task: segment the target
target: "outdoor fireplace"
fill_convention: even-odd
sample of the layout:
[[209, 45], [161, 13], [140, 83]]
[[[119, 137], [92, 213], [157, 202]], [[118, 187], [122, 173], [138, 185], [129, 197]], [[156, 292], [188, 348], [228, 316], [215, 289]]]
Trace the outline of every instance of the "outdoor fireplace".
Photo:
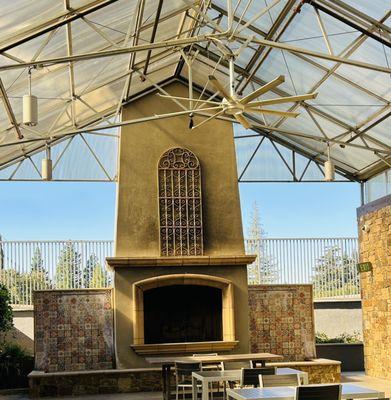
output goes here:
[[[224, 121], [211, 121], [197, 134], [189, 133], [187, 118], [177, 117], [169, 120], [151, 121], [141, 135], [137, 126], [122, 127], [120, 150], [116, 246], [116, 256], [107, 259], [108, 266], [114, 269], [114, 289], [117, 366], [127, 368], [147, 366], [144, 357], [148, 355], [193, 353], [205, 351], [249, 352], [247, 273], [247, 267], [256, 257], [245, 255], [242, 229], [232, 125]], [[123, 118], [138, 118], [151, 109], [163, 113], [172, 112], [172, 105], [168, 102], [161, 102], [154, 94], [133, 102], [131, 108], [124, 108]], [[184, 89], [179, 83], [168, 87], [175, 96], [185, 95]]]
[[219, 341], [223, 340], [222, 333], [222, 293], [221, 289], [205, 286], [189, 285], [185, 286], [181, 285], [172, 285], [170, 286], [160, 287], [148, 290], [144, 294], [144, 343], [148, 344], [155, 343], [175, 343], [190, 342]]

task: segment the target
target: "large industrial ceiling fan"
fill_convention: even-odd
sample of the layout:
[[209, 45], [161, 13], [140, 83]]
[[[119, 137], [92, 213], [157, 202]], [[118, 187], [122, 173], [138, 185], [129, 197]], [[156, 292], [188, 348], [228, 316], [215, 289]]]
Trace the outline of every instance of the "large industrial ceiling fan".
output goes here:
[[209, 81], [214, 88], [223, 96], [223, 100], [219, 103], [222, 110], [214, 115], [213, 118], [217, 117], [221, 113], [232, 115], [244, 128], [249, 129], [251, 124], [243, 114], [244, 112], [285, 117], [297, 117], [300, 113], [292, 112], [288, 112], [268, 109], [262, 107], [272, 105], [293, 102], [297, 102], [310, 99], [314, 99], [317, 95], [317, 93], [313, 93], [302, 95], [277, 98], [255, 101], [259, 96], [271, 90], [284, 82], [285, 78], [282, 75], [262, 86], [256, 90], [242, 98], [238, 98], [232, 89], [231, 94], [227, 92], [223, 85], [219, 82], [217, 78], [212, 75], [209, 76]]
[[234, 62], [235, 58], [234, 54], [229, 55], [224, 46], [221, 51], [226, 54], [229, 66], [229, 90], [213, 75], [209, 75], [207, 84], [209, 84], [223, 97], [221, 101], [213, 100], [213, 97], [207, 100], [201, 99], [196, 100], [193, 98], [192, 79], [192, 64], [198, 53], [191, 58], [182, 52], [182, 55], [188, 67], [189, 81], [189, 97], [179, 97], [166, 94], [166, 95], [158, 94], [162, 97], [171, 99], [175, 101], [181, 100], [189, 102], [190, 110], [195, 102], [209, 105], [207, 110], [216, 112], [195, 126], [193, 122], [193, 111], [201, 111], [204, 109], [191, 110], [189, 114], [190, 119], [189, 128], [194, 129], [223, 114], [230, 115], [246, 129], [251, 128], [251, 122], [244, 116], [244, 112], [283, 117], [296, 117], [300, 114], [296, 112], [282, 111], [264, 108], [266, 106], [287, 103], [299, 102], [316, 98], [317, 92], [301, 95], [290, 96], [254, 101], [259, 97], [275, 88], [285, 82], [285, 77], [281, 75], [245, 96], [240, 98], [235, 92], [235, 69]]
[[[204, 103], [209, 105], [208, 110], [217, 111], [213, 114], [197, 125], [193, 125], [192, 112], [190, 116], [190, 123], [189, 128], [194, 129], [219, 116], [225, 114], [233, 116], [245, 129], [251, 128], [251, 124], [247, 118], [243, 115], [245, 112], [284, 117], [296, 117], [300, 114], [296, 112], [281, 111], [269, 109], [263, 107], [273, 105], [294, 102], [298, 102], [316, 98], [317, 94], [316, 92], [303, 95], [288, 96], [284, 97], [254, 101], [252, 101], [283, 83], [286, 79], [282, 75], [267, 83], [246, 96], [239, 98], [234, 91], [232, 81], [230, 91], [226, 90], [223, 84], [214, 76], [210, 74], [209, 82], [217, 92], [223, 96], [222, 101], [197, 99], [197, 102]], [[191, 105], [195, 100], [192, 98], [158, 94], [162, 97], [176, 100], [189, 101]]]

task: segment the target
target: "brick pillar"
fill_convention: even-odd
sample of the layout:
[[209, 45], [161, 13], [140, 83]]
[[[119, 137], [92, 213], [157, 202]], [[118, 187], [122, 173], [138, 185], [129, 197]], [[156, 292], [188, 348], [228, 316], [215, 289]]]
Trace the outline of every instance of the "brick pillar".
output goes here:
[[361, 272], [361, 284], [363, 319], [364, 352], [366, 373], [371, 376], [387, 379], [391, 379], [391, 194], [357, 209], [359, 233], [360, 255], [360, 262], [371, 261], [373, 269], [371, 272]]

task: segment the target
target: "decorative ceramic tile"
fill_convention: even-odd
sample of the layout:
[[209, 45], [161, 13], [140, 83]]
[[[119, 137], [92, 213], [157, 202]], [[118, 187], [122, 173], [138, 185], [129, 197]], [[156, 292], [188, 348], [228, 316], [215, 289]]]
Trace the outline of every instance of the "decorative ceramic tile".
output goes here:
[[94, 290], [85, 290], [71, 290], [37, 291], [34, 294], [35, 330], [35, 369], [48, 372], [63, 371], [113, 369], [114, 353], [113, 326], [113, 313], [110, 289]]
[[249, 287], [250, 329], [250, 343], [252, 352], [268, 352], [283, 355], [285, 360], [292, 361], [302, 360], [315, 357], [315, 335], [314, 331], [312, 285], [255, 285]]

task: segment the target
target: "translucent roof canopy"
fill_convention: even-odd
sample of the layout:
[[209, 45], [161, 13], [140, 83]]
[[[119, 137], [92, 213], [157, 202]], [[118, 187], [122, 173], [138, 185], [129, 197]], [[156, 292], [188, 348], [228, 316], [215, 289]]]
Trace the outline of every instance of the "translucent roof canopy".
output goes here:
[[[242, 98], [281, 75], [285, 77], [285, 82], [258, 96], [258, 101], [317, 92], [317, 98], [273, 105], [269, 109], [300, 113], [296, 118], [244, 110], [244, 115], [251, 124], [250, 130], [235, 123], [239, 181], [318, 181], [324, 178], [323, 166], [328, 151], [337, 168], [337, 180], [365, 181], [391, 166], [391, 135], [389, 122], [391, 91], [391, 36], [389, 3], [383, 0], [181, 0], [16, 0], [12, 2], [0, 0], [0, 180], [40, 180], [40, 160], [49, 152], [53, 162], [53, 180], [115, 181], [119, 125], [143, 121], [120, 121], [121, 107], [151, 90], [167, 95], [166, 84], [178, 79], [191, 87], [194, 98], [202, 96], [221, 103], [223, 96], [208, 79], [211, 74], [237, 98]], [[31, 79], [31, 93], [38, 98], [38, 124], [34, 126], [23, 125], [23, 96], [29, 93], [29, 79]], [[208, 119], [216, 110], [202, 110], [209, 103], [173, 99], [179, 111], [186, 115], [191, 111]], [[217, 116], [237, 122], [232, 114], [222, 112]], [[152, 112], [145, 120], [169, 116], [156, 116]]]

